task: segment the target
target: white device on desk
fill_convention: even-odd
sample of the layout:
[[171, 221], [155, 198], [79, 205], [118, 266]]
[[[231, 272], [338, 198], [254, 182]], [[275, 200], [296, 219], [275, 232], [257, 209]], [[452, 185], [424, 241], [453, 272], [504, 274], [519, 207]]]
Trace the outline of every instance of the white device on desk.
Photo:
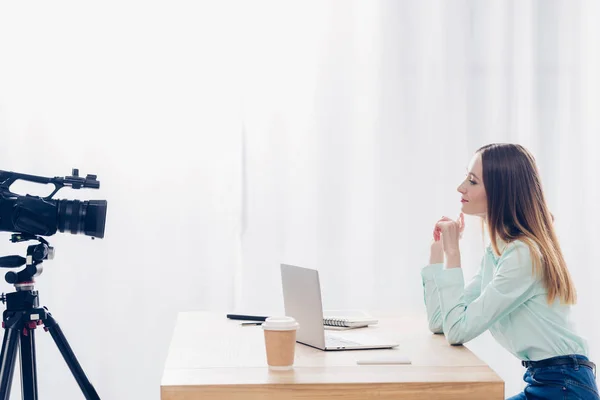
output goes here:
[[392, 354], [390, 355], [381, 355], [369, 357], [365, 357], [357, 360], [357, 365], [392, 365], [411, 364], [411, 360], [407, 356], [400, 354]]
[[311, 269], [289, 265], [281, 264], [281, 269], [285, 314], [296, 319], [300, 326], [297, 332], [297, 342], [323, 350], [339, 350], [372, 349], [391, 348], [399, 345], [368, 335], [355, 333], [347, 336], [326, 332], [324, 328], [323, 313], [320, 284], [318, 271]]

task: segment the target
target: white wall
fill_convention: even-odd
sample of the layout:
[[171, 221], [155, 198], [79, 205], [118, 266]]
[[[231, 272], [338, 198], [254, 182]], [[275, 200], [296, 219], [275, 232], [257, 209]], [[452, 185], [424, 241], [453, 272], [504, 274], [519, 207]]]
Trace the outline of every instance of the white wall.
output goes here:
[[[0, 169], [47, 176], [66, 175], [72, 167], [99, 175], [101, 190], [61, 190], [59, 198], [106, 198], [109, 204], [105, 240], [61, 234], [49, 238], [58, 253], [38, 279], [41, 302], [54, 313], [101, 398], [158, 399], [163, 364], [177, 310], [278, 310], [282, 308], [278, 267], [282, 261], [317, 268], [322, 272], [325, 308], [363, 308], [398, 312], [417, 309], [423, 310], [419, 268], [426, 260], [432, 223], [443, 214], [456, 215], [460, 206], [455, 190], [473, 150], [491, 141], [517, 141], [527, 146], [537, 155], [563, 247], [579, 290], [581, 304], [574, 313], [581, 331], [593, 340], [600, 334], [597, 322], [588, 317], [598, 303], [594, 292], [598, 277], [593, 248], [598, 239], [598, 144], [600, 96], [598, 30], [593, 23], [600, 14], [597, 4], [549, 2], [465, 3], [455, 9], [444, 2], [265, 2], [146, 2], [120, 1], [95, 4], [79, 2], [0, 4]], [[37, 338], [40, 397], [80, 399], [77, 387], [49, 337], [40, 331]], [[486, 335], [469, 345], [507, 381], [507, 395], [521, 389], [522, 367]], [[473, 274], [482, 251], [477, 220], [470, 219], [463, 245], [465, 274]], [[0, 255], [23, 253], [24, 247], [9, 243], [6, 231]], [[600, 359], [598, 342], [591, 340], [592, 357]], [[23, 184], [21, 194], [40, 189]], [[3, 292], [12, 290], [8, 284], [0, 282]]]
[[[96, 173], [101, 183], [100, 190], [61, 190], [59, 198], [96, 198], [109, 200], [105, 239], [92, 241], [87, 237], [62, 234], [49, 238], [56, 249], [56, 259], [46, 262], [44, 273], [37, 279], [41, 303], [48, 306], [58, 320], [87, 374], [103, 399], [158, 399], [163, 364], [177, 310], [232, 306], [233, 295], [231, 273], [217, 274], [213, 271], [231, 271], [238, 257], [232, 247], [239, 218], [240, 136], [240, 98], [235, 79], [238, 34], [227, 3], [158, 2], [152, 3], [123, 2], [91, 3], [70, 2], [49, 4], [3, 5], [0, 10], [0, 169], [47, 176], [69, 175], [72, 167], [79, 167], [81, 174]], [[80, 399], [81, 394], [48, 334], [37, 332], [40, 396], [44, 398]], [[21, 248], [8, 242], [9, 234], [2, 234], [1, 254], [16, 254]], [[18, 394], [19, 384], [15, 382], [12, 394]], [[3, 292], [12, 288], [2, 280]], [[20, 187], [38, 190], [27, 184]]]

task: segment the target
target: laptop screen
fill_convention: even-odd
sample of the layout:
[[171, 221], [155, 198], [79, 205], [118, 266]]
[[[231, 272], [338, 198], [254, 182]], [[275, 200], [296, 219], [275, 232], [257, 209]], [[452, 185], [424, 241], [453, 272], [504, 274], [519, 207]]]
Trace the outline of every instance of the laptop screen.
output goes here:
[[281, 264], [281, 270], [284, 304], [286, 315], [295, 318], [299, 325], [299, 329], [297, 332], [297, 341], [304, 344], [322, 349], [325, 349], [325, 344], [323, 320], [323, 312], [320, 285], [318, 271], [311, 269], [289, 265]]

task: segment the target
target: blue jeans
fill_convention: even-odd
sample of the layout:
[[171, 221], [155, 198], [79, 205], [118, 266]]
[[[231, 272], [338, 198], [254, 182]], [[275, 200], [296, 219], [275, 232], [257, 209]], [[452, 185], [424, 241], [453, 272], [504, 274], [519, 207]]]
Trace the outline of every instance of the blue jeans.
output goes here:
[[528, 368], [524, 376], [524, 380], [527, 384], [523, 392], [507, 400], [572, 400], [600, 400], [595, 377], [595, 371], [588, 366], [577, 364], [576, 360], [588, 360], [585, 356], [578, 355], [574, 357], [570, 356], [559, 357], [572, 359], [574, 363], [566, 365], [555, 365], [538, 368], [532, 367]]

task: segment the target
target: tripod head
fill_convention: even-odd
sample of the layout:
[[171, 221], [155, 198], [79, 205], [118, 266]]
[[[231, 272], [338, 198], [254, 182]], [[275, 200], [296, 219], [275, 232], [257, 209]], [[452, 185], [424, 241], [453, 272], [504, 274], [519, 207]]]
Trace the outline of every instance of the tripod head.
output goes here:
[[36, 240], [40, 243], [28, 246], [26, 258], [21, 256], [16, 255], [0, 257], [0, 267], [5, 268], [17, 268], [26, 264], [25, 268], [17, 272], [10, 271], [5, 274], [5, 281], [11, 284], [14, 284], [17, 289], [24, 284], [31, 285], [34, 277], [39, 275], [43, 272], [42, 261], [49, 259], [53, 259], [54, 255], [54, 250], [45, 239], [39, 236], [23, 233], [16, 233], [11, 235], [10, 241], [14, 243], [32, 240]]

